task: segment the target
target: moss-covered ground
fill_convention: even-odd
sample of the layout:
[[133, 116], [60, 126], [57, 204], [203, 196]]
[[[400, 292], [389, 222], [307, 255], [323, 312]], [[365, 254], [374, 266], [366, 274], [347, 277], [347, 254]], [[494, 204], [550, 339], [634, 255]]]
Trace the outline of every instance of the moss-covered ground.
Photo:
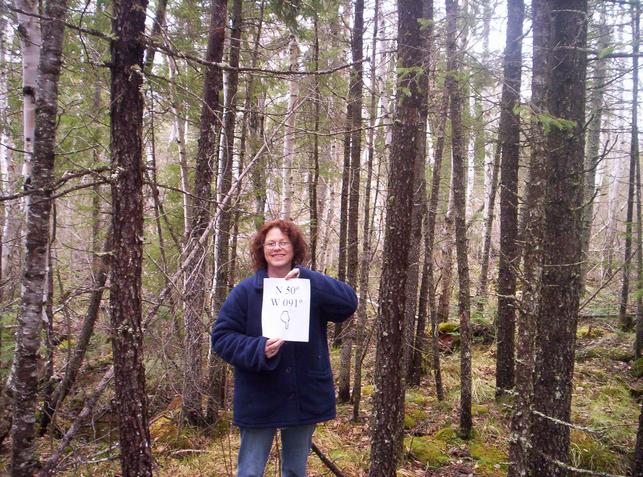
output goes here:
[[[406, 393], [403, 454], [398, 476], [447, 476], [466, 475], [499, 477], [506, 475], [508, 462], [508, 441], [512, 397], [495, 400], [495, 346], [482, 338], [473, 345], [473, 410], [474, 434], [470, 440], [460, 439], [457, 430], [459, 419], [459, 354], [457, 349], [441, 355], [445, 400], [440, 402], [436, 399], [431, 372], [424, 378], [422, 386], [408, 389]], [[578, 329], [572, 417], [575, 427], [571, 434], [570, 463], [576, 467], [626, 476], [635, 439], [640, 405], [637, 401], [643, 393], [642, 364], [634, 361], [631, 351], [633, 334], [620, 332], [612, 323], [597, 321], [590, 323], [581, 322]], [[180, 402], [176, 397], [150, 421], [157, 475], [174, 477], [233, 476], [239, 440], [237, 431], [230, 423], [230, 412], [225, 412], [217, 426], [205, 431], [177, 426]], [[374, 390], [372, 384], [372, 354], [365, 359], [363, 394], [360, 421], [352, 422], [352, 403], [338, 404], [338, 418], [318, 426], [314, 440], [319, 449], [341, 469], [345, 476], [356, 477], [367, 475], [370, 445], [369, 420]], [[87, 433], [82, 441], [72, 444], [79, 462], [90, 460], [91, 464], [71, 465], [63, 476], [119, 476], [117, 452], [95, 434], [91, 444]], [[310, 454], [309, 467], [310, 477], [333, 475], [316, 455]], [[279, 476], [279, 459], [276, 444], [270, 456], [267, 476]], [[40, 442], [41, 455], [46, 455], [56, 445], [49, 436]], [[334, 349], [331, 354], [336, 370], [340, 353]], [[112, 443], [116, 435], [111, 428]]]

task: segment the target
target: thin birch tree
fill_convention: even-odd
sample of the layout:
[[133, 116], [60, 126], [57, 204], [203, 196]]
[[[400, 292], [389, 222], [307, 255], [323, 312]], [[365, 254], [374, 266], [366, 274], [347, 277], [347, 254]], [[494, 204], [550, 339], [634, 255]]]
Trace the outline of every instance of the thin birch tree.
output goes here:
[[11, 473], [13, 477], [32, 476], [38, 468], [35, 444], [35, 411], [38, 392], [38, 369], [42, 327], [45, 316], [43, 307], [49, 288], [47, 280], [49, 266], [50, 216], [52, 203], [51, 194], [55, 154], [59, 80], [62, 63], [62, 53], [66, 0], [49, 0], [44, 8], [47, 20], [43, 22], [42, 45], [29, 45], [39, 48], [39, 79], [28, 100], [35, 99], [35, 127], [33, 139], [33, 157], [25, 161], [31, 163], [28, 187], [31, 196], [27, 207], [27, 225], [25, 242], [26, 252], [21, 284], [22, 292], [14, 359], [12, 368], [13, 414], [11, 433], [13, 443], [11, 453]]

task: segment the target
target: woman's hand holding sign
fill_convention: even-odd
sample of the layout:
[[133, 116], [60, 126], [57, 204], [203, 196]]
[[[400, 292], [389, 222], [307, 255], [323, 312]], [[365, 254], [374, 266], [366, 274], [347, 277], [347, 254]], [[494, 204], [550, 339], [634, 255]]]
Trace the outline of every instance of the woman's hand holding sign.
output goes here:
[[[285, 340], [278, 338], [271, 338], [266, 341], [265, 352], [266, 358], [270, 359], [276, 355], [279, 351]], [[300, 272], [298, 268], [292, 268], [285, 277], [285, 280], [294, 279], [299, 277]]]

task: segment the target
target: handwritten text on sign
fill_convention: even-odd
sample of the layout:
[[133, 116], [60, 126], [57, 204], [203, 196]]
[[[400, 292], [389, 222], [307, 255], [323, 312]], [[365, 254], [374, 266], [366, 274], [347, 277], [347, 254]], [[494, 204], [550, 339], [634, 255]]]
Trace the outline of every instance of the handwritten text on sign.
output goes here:
[[264, 284], [262, 310], [262, 335], [269, 338], [279, 338], [289, 341], [309, 342], [310, 303], [310, 281], [306, 279], [288, 279], [264, 278]]

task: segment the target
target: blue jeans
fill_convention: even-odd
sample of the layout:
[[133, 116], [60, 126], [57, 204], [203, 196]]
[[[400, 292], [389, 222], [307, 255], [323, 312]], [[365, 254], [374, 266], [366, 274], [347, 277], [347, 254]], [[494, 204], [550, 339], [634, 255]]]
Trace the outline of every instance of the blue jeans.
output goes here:
[[[240, 428], [241, 442], [238, 457], [237, 477], [263, 477], [265, 468], [277, 428]], [[315, 424], [281, 428], [281, 465], [282, 477], [306, 477], [306, 466], [308, 454], [312, 443], [312, 436], [316, 426]]]

